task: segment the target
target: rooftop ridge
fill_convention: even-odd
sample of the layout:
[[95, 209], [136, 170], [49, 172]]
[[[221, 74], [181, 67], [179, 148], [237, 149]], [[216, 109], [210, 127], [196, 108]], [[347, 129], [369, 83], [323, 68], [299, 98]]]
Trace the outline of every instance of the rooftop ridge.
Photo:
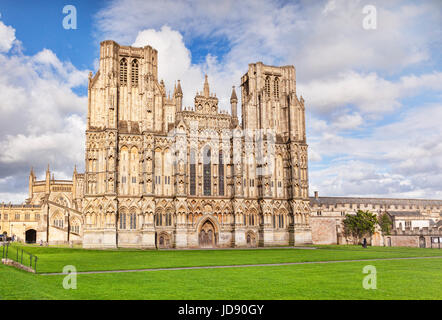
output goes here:
[[389, 200], [408, 201], [441, 201], [442, 203], [442, 199], [429, 199], [409, 198], [390, 198], [370, 197], [349, 197], [341, 196], [343, 197], [337, 196], [320, 196], [317, 198], [314, 197], [316, 196], [309, 196], [310, 199], [336, 199], [351, 199], [370, 200]]

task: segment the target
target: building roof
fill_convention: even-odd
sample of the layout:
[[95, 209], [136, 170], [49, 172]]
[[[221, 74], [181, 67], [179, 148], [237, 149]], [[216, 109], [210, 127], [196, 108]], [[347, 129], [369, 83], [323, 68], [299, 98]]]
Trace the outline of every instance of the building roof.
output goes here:
[[388, 211], [388, 215], [389, 214], [396, 217], [407, 216], [421, 216], [421, 213], [418, 211]]
[[370, 198], [348, 197], [320, 197], [316, 198], [314, 197], [310, 197], [310, 205], [324, 205], [347, 204], [361, 204], [384, 205], [404, 205], [427, 206], [431, 206], [435, 207], [442, 206], [442, 200], [411, 199], [404, 199], [382, 198]]

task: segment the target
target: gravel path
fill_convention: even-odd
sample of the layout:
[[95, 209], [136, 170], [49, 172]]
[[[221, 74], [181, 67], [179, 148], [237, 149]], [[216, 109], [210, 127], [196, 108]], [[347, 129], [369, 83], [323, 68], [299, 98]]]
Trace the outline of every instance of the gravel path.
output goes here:
[[[97, 271], [89, 271], [77, 272], [77, 274], [92, 274], [115, 273], [137, 272], [158, 271], [188, 270], [199, 269], [207, 269], [230, 268], [259, 267], [283, 266], [294, 265], [317, 264], [337, 263], [360, 262], [379, 261], [400, 260], [423, 259], [429, 259], [442, 258], [442, 256], [431, 256], [429, 257], [413, 257], [391, 258], [360, 259], [354, 260], [346, 260], [324, 261], [295, 262], [287, 263], [261, 264], [230, 265], [212, 266], [205, 266], [183, 267], [161, 268], [139, 269], [119, 270]], [[40, 275], [66, 275], [69, 273], [40, 273]]]

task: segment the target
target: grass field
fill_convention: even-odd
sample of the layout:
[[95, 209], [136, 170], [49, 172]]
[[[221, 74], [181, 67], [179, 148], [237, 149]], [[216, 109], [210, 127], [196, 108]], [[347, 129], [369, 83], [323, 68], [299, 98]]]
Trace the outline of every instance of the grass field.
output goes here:
[[[442, 258], [426, 259], [393, 260], [255, 267], [244, 267], [220, 269], [171, 270], [124, 273], [78, 274], [77, 290], [64, 290], [62, 284], [65, 275], [47, 275], [31, 274], [8, 266], [0, 265], [0, 299], [7, 299], [442, 299]], [[175, 251], [111, 250], [105, 251], [62, 248], [50, 248], [26, 246], [25, 250], [39, 256], [38, 272], [61, 272], [65, 265], [74, 265], [78, 271], [120, 270], [150, 268], [254, 264], [267, 264], [291, 262], [327, 261], [346, 260], [415, 257], [442, 256], [442, 251], [435, 249], [371, 247], [365, 249], [353, 246], [325, 246], [310, 250], [289, 248], [246, 250], [185, 250]], [[363, 274], [361, 269], [368, 264], [375, 266], [377, 270], [377, 290], [367, 290], [362, 287]]]

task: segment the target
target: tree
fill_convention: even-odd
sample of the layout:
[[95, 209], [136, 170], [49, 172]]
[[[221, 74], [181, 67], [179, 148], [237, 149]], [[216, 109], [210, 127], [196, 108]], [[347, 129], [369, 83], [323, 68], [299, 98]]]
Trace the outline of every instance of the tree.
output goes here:
[[358, 210], [356, 215], [349, 215], [348, 213], [343, 221], [344, 227], [344, 235], [348, 236], [352, 236], [358, 243], [361, 238], [367, 235], [371, 236], [375, 230], [375, 226], [378, 222], [376, 216], [372, 212], [366, 211]]
[[380, 227], [383, 234], [385, 235], [389, 235], [392, 228], [392, 222], [390, 217], [386, 212], [378, 216], [378, 223]]

